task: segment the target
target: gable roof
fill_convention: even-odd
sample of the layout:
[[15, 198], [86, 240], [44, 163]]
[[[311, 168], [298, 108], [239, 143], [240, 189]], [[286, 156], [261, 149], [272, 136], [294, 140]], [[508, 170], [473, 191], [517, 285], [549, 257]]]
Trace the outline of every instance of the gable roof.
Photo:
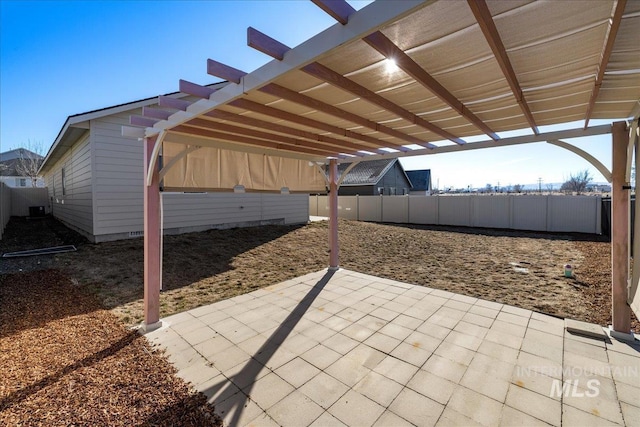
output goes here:
[[4, 162], [10, 160], [22, 158], [36, 159], [42, 159], [42, 156], [36, 153], [24, 148], [17, 148], [15, 149], [9, 150], [5, 152], [0, 153], [0, 162]]
[[[370, 185], [376, 185], [380, 180], [394, 165], [399, 160], [395, 159], [381, 159], [364, 162], [361, 162], [355, 165], [347, 174], [342, 181], [341, 186]], [[352, 163], [342, 163], [338, 165], [338, 175], [341, 176]]]
[[417, 191], [426, 191], [430, 189], [431, 173], [430, 169], [426, 169], [422, 170], [404, 171], [412, 184], [412, 190]]
[[0, 161], [0, 176], [22, 176], [17, 172], [17, 168], [19, 160], [14, 158], [9, 160]]
[[20, 159], [24, 159], [28, 160], [32, 159], [42, 161], [43, 157], [40, 155], [24, 148], [15, 149], [0, 153], [0, 172], [0, 176], [26, 176], [25, 174], [19, 173], [17, 169], [20, 164]]
[[[89, 121], [103, 117], [157, 104], [159, 96], [155, 96], [112, 106], [71, 115], [66, 120], [53, 143], [49, 149], [39, 170], [39, 174], [43, 174], [58, 160], [63, 156], [66, 151], [82, 137], [85, 133], [89, 131]], [[179, 99], [187, 97], [190, 95], [180, 92], [172, 92], [163, 96]], [[227, 84], [227, 82], [209, 84], [205, 87], [221, 87]]]

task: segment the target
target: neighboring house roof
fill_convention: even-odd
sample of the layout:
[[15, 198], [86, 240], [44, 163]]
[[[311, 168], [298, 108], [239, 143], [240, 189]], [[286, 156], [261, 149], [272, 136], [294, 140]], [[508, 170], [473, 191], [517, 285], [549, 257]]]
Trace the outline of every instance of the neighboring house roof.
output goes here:
[[[375, 185], [397, 162], [402, 170], [402, 165], [398, 162], [398, 159], [379, 159], [381, 160], [376, 160], [361, 162], [357, 164], [350, 170], [342, 181], [341, 186], [356, 185]], [[342, 163], [338, 165], [338, 174], [340, 177], [351, 164], [352, 163]]]
[[23, 158], [33, 158], [42, 159], [42, 156], [36, 153], [24, 148], [17, 148], [4, 152], [0, 153], [0, 162], [4, 162], [10, 160], [18, 159]]
[[[58, 161], [70, 147], [77, 142], [79, 138], [89, 131], [89, 121], [95, 119], [139, 108], [157, 104], [158, 96], [152, 97], [85, 112], [68, 116], [60, 131], [45, 157], [39, 171], [39, 175], [43, 174]], [[179, 92], [174, 92], [163, 95], [175, 98], [181, 99], [190, 95]], [[213, 87], [221, 85], [225, 85], [229, 82], [223, 82], [207, 85], [209, 87]]]
[[42, 160], [43, 157], [29, 150], [23, 148], [19, 148], [0, 153], [0, 176], [10, 176], [14, 177], [27, 176], [18, 172], [18, 166], [20, 163], [20, 159], [33, 159]]
[[431, 173], [429, 168], [424, 170], [419, 170], [407, 171], [405, 172], [409, 179], [412, 185], [412, 190], [417, 191], [426, 191], [430, 190]]
[[20, 176], [16, 169], [17, 166], [19, 161], [18, 159], [10, 159], [12, 160], [0, 161], [0, 176]]

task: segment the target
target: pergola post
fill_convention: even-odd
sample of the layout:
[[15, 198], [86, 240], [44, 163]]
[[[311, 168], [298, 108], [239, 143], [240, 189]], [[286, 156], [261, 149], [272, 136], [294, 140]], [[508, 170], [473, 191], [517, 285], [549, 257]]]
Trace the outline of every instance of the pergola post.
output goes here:
[[626, 172], [629, 141], [625, 122], [614, 122], [612, 128], [612, 203], [611, 226], [612, 274], [612, 327], [613, 331], [629, 335], [631, 327], [630, 323], [631, 319], [627, 292], [629, 277], [629, 219], [630, 197], [630, 186], [626, 179]]
[[329, 269], [338, 269], [339, 265], [339, 253], [338, 230], [338, 174], [337, 159], [330, 159], [329, 164], [329, 232], [330, 258]]
[[144, 138], [144, 266], [144, 321], [142, 328], [146, 332], [159, 328], [161, 324], [159, 317], [159, 305], [161, 273], [161, 238], [159, 177], [158, 164], [153, 167], [151, 184], [147, 184], [147, 178], [152, 159], [152, 154], [157, 138]]

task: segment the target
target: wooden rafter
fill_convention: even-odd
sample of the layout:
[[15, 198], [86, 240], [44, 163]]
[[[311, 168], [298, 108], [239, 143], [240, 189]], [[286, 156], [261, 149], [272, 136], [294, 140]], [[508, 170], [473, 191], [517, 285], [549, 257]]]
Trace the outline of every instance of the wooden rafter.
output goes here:
[[191, 102], [180, 99], [174, 98], [167, 96], [158, 96], [158, 106], [165, 108], [171, 108], [186, 111], [188, 107], [193, 103]]
[[458, 113], [490, 137], [495, 140], [499, 139], [498, 135], [450, 92], [435, 79], [408, 55], [403, 50], [398, 47], [381, 32], [378, 31], [363, 38], [363, 40], [385, 57], [394, 61], [397, 66], [419, 83], [429, 90]]
[[251, 27], [248, 27], [247, 32], [247, 45], [278, 60], [284, 59], [284, 54], [292, 48], [285, 45], [261, 32]]
[[411, 112], [342, 75], [319, 63], [315, 62], [303, 67], [302, 71], [332, 85], [340, 88], [364, 99], [385, 109], [406, 120], [441, 136], [458, 144], [465, 144], [464, 140], [437, 126]]
[[160, 120], [157, 119], [146, 117], [135, 115], [130, 115], [129, 120], [130, 124], [135, 126], [148, 127], [154, 127], [152, 126]]
[[378, 149], [372, 147], [354, 143], [347, 141], [298, 129], [292, 128], [279, 124], [220, 110], [214, 110], [205, 114], [205, 116], [217, 119], [231, 121], [242, 124], [259, 128], [265, 129], [284, 134], [304, 138], [309, 140], [322, 142], [348, 149], [374, 152], [380, 154], [388, 153], [387, 151]]
[[337, 21], [344, 25], [348, 23], [349, 16], [355, 12], [355, 9], [351, 6], [345, 1], [341, 0], [340, 1], [334, 0], [311, 0], [312, 2], [324, 11], [331, 16]]
[[626, 5], [626, 0], [618, 0], [611, 21], [610, 26], [604, 46], [594, 85], [587, 108], [584, 127], [587, 128], [596, 102], [603, 79], [609, 60]]
[[214, 60], [208, 58], [207, 63], [207, 73], [213, 76], [221, 78], [237, 84], [239, 84], [241, 80], [247, 73]]
[[179, 91], [183, 93], [195, 96], [202, 98], [208, 99], [210, 95], [219, 89], [215, 89], [200, 85], [185, 80], [179, 79]]
[[[200, 119], [196, 118], [186, 123], [187, 125], [215, 131], [224, 132], [234, 134], [238, 134], [265, 140], [314, 149], [321, 150], [331, 153], [337, 150], [345, 150], [344, 146], [337, 147], [317, 141], [309, 141], [302, 139], [294, 138], [253, 129], [236, 126], [204, 119]], [[347, 153], [356, 156], [364, 156], [357, 150], [350, 153], [347, 149]]]
[[426, 143], [420, 139], [362, 117], [358, 115], [344, 110], [300, 93], [294, 91], [276, 84], [270, 84], [258, 90], [286, 100], [297, 103], [340, 118], [347, 120], [364, 127], [392, 136], [410, 143], [422, 146], [426, 148], [433, 148], [434, 144]]
[[509, 59], [507, 53], [492, 16], [489, 10], [485, 0], [467, 0], [470, 7], [487, 41], [491, 48], [514, 95], [530, 126], [536, 135], [539, 131], [532, 113], [524, 97], [524, 95]]
[[159, 109], [157, 108], [152, 108], [146, 106], [142, 108], [142, 115], [146, 117], [153, 118], [161, 120], [166, 120], [170, 117], [172, 113], [168, 111]]
[[227, 141], [267, 148], [297, 152], [306, 154], [327, 156], [339, 156], [337, 151], [330, 152], [323, 150], [308, 148], [303, 148], [286, 144], [273, 142], [239, 135], [228, 134], [223, 132], [218, 132], [206, 129], [199, 128], [183, 124], [172, 128], [172, 132], [198, 136], [218, 140]]
[[[379, 148], [390, 146], [387, 142], [365, 135], [364, 135], [322, 122], [301, 116], [268, 106], [256, 102], [241, 98], [228, 103], [228, 105], [252, 111], [305, 126], [322, 130], [349, 138], [358, 140], [372, 144]], [[408, 148], [401, 146], [397, 146], [399, 151], [408, 151]]]
[[[426, 148], [433, 148], [434, 144], [426, 143], [420, 139], [406, 134], [378, 123], [369, 120], [331, 105], [273, 83], [258, 89], [264, 92], [293, 102], [313, 108], [331, 115], [345, 119], [364, 127], [392, 136], [412, 144], [419, 145]], [[270, 37], [251, 28], [248, 29], [248, 45], [276, 59], [281, 60], [290, 48], [275, 40]], [[391, 148], [397, 149], [401, 146], [395, 146]]]

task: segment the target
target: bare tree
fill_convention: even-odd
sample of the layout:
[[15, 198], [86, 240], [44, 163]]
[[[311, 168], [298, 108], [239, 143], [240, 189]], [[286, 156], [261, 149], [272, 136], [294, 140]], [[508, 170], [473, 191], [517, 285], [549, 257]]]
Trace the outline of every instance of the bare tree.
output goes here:
[[42, 143], [34, 142], [29, 141], [26, 148], [20, 148], [20, 155], [16, 167], [16, 172], [21, 176], [28, 177], [31, 181], [31, 187], [37, 187], [38, 172], [43, 160], [42, 154]]
[[571, 174], [569, 179], [563, 183], [560, 189], [561, 191], [570, 192], [574, 192], [578, 195], [584, 193], [586, 189], [588, 184], [593, 179], [589, 171], [585, 169], [585, 170], [577, 172], [576, 174]]
[[553, 193], [555, 189], [554, 184], [552, 183], [548, 183], [547, 185], [546, 183], [546, 188], [549, 193]]

